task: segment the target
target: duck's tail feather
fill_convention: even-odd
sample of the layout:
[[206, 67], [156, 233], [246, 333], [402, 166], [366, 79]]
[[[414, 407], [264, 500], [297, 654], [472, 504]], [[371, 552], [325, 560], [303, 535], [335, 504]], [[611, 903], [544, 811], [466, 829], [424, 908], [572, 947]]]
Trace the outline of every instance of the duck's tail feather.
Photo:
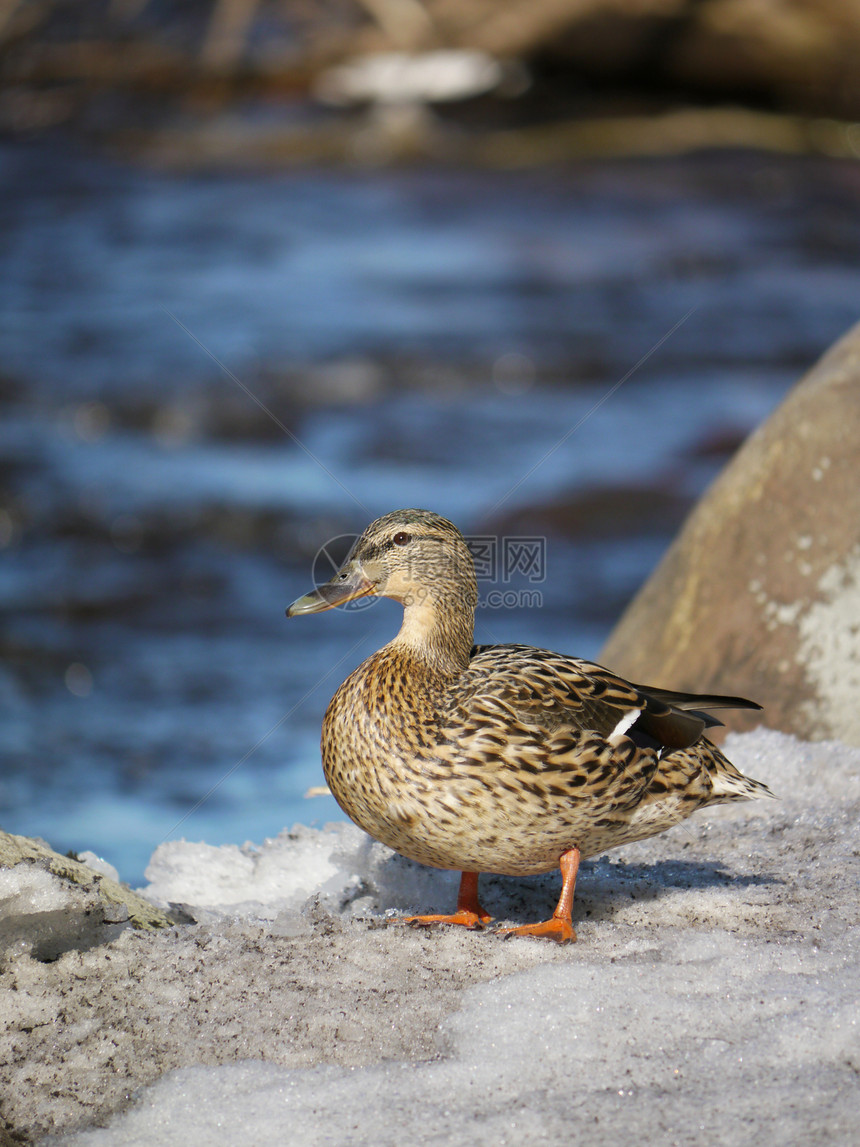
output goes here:
[[749, 800], [768, 797], [775, 799], [774, 795], [766, 785], [743, 774], [728, 760], [716, 746], [707, 741], [708, 752], [705, 762], [712, 785], [712, 794], [709, 803], [722, 803], [739, 800]]

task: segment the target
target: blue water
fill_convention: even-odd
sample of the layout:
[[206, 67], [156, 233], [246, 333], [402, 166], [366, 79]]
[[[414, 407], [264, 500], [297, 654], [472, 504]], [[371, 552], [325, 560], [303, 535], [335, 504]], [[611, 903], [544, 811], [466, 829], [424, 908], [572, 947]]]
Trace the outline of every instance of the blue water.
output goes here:
[[[525, 174], [442, 172], [176, 176], [110, 162], [58, 142], [0, 146], [0, 440], [5, 508], [0, 513], [3, 747], [0, 824], [7, 830], [46, 837], [59, 850], [91, 848], [136, 884], [156, 844], [178, 836], [218, 843], [263, 839], [298, 820], [319, 823], [341, 816], [331, 799], [302, 797], [321, 778], [317, 740], [324, 705], [350, 668], [391, 636], [399, 620], [394, 603], [286, 622], [283, 607], [312, 585], [314, 556], [322, 544], [399, 505], [423, 505], [446, 514], [473, 535], [545, 534], [544, 576], [483, 584], [477, 639], [528, 641], [595, 657], [623, 605], [662, 554], [685, 512], [742, 438], [860, 312], [860, 164], [734, 155], [590, 165]], [[620, 492], [624, 512], [602, 510], [606, 490]]]

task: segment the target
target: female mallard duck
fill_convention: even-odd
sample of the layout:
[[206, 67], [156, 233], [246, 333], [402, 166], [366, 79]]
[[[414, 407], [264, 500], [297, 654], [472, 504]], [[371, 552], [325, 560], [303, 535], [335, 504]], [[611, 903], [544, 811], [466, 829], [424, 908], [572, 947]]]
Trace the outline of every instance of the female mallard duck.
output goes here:
[[491, 919], [477, 899], [480, 872], [525, 875], [561, 868], [564, 889], [551, 920], [506, 930], [513, 934], [550, 936], [562, 942], [576, 939], [570, 914], [579, 859], [661, 832], [705, 805], [772, 794], [764, 785], [743, 776], [702, 733], [717, 722], [704, 711], [721, 707], [760, 708], [741, 698], [691, 695], [633, 685], [594, 663], [523, 645], [472, 646], [477, 590], [473, 559], [460, 532], [446, 519], [422, 509], [393, 511], [369, 525], [333, 580], [291, 604], [287, 616], [319, 612], [367, 595], [387, 596], [404, 604], [404, 619], [398, 635], [351, 674], [332, 699], [322, 725], [322, 755], [326, 779], [341, 808], [367, 833], [423, 865], [462, 871], [457, 910], [452, 916], [412, 916], [413, 923], [447, 922], [478, 928]]

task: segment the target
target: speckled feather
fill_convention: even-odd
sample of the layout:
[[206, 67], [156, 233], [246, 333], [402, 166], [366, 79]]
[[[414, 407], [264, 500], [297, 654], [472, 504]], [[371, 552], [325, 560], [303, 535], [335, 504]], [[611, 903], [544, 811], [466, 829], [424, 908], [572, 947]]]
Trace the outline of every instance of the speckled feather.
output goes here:
[[367, 527], [350, 560], [375, 591], [405, 603], [404, 625], [397, 637], [358, 668], [334, 695], [323, 722], [322, 751], [325, 777], [340, 806], [368, 833], [417, 862], [443, 868], [522, 875], [554, 870], [563, 851], [577, 846], [585, 857], [665, 830], [707, 804], [769, 795], [765, 786], [742, 775], [702, 733], [713, 721], [707, 708], [751, 704], [738, 698], [702, 697], [637, 686], [590, 662], [522, 645], [470, 646], [476, 593], [472, 561], [459, 530], [438, 515], [416, 510], [395, 512]]
[[[764, 795], [763, 787], [739, 774], [716, 746], [702, 738], [690, 747], [662, 753], [623, 735], [611, 742], [611, 731], [641, 693], [595, 665], [520, 645], [483, 648], [456, 681], [430, 684], [402, 653], [389, 647], [370, 658], [339, 688], [325, 716], [322, 745], [325, 776], [333, 793], [348, 815], [370, 834], [414, 860], [437, 867], [525, 875], [554, 869], [562, 852], [576, 844], [584, 857], [666, 830], [705, 804]], [[566, 700], [544, 685], [547, 664], [560, 671], [555, 683], [570, 682], [575, 689]]]

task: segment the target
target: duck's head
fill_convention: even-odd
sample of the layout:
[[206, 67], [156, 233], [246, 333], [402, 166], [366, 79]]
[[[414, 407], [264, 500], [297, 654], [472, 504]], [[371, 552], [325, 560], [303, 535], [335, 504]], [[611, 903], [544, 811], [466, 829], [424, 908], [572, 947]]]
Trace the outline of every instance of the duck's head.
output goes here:
[[407, 608], [425, 606], [436, 608], [443, 604], [449, 609], [465, 609], [471, 617], [476, 604], [477, 594], [473, 559], [461, 533], [449, 520], [427, 510], [403, 509], [388, 514], [372, 522], [362, 533], [342, 566], [330, 581], [298, 599], [287, 610], [287, 617], [323, 611], [367, 595], [385, 596], [401, 602]]

